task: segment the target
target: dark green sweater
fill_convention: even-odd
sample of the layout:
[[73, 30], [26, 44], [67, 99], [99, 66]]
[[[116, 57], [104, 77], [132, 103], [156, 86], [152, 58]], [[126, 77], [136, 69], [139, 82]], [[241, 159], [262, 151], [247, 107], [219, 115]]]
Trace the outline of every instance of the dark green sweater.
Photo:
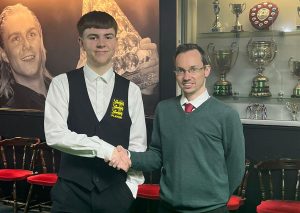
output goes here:
[[141, 153], [131, 152], [132, 167], [136, 170], [149, 171], [162, 168], [160, 183], [161, 191], [161, 199], [183, 212], [202, 212], [212, 210], [225, 205], [233, 192], [241, 182], [244, 171], [244, 167], [245, 155], [243, 130], [238, 113], [228, 106], [212, 97], [205, 102], [191, 113], [185, 113], [180, 106], [180, 97], [170, 99], [160, 102], [157, 107], [153, 126], [152, 141], [148, 151]]

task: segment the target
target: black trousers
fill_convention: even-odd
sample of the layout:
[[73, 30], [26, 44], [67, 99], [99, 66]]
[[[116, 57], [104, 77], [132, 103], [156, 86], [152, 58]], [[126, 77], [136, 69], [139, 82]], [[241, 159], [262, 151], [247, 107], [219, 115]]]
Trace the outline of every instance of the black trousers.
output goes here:
[[99, 192], [96, 187], [91, 191], [87, 190], [79, 185], [69, 181], [59, 178], [59, 179], [51, 191], [52, 207], [51, 212], [54, 213], [129, 213], [130, 207], [134, 200], [134, 199], [130, 190], [125, 182], [113, 185], [109, 187], [103, 191]]
[[[189, 210], [184, 210], [186, 211], [181, 210], [181, 211], [175, 209], [167, 203], [163, 201], [160, 201], [158, 211], [158, 213], [176, 213], [189, 212]], [[228, 213], [229, 211], [227, 210], [227, 206], [223, 206], [221, 207], [210, 211], [202, 212], [203, 213]], [[195, 211], [190, 211], [194, 213], [194, 212], [196, 213]]]

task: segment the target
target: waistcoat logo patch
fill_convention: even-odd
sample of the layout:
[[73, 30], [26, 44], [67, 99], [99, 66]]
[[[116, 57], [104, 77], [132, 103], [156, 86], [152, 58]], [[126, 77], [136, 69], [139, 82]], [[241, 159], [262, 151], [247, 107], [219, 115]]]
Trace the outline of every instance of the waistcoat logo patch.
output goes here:
[[119, 119], [122, 119], [123, 117], [124, 106], [124, 102], [123, 100], [115, 99], [114, 99], [112, 105], [111, 117]]

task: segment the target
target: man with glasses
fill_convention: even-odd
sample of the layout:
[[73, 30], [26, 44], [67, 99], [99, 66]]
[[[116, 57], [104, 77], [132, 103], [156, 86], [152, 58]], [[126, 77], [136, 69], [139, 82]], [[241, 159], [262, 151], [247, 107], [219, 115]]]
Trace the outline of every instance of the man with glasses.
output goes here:
[[[161, 169], [159, 213], [182, 212], [186, 213], [197, 212], [222, 213], [227, 212], [226, 204], [231, 195], [241, 182], [244, 172], [245, 155], [243, 130], [238, 113], [228, 106], [208, 94], [205, 84], [211, 69], [203, 49], [196, 44], [182, 44], [177, 49], [175, 57], [175, 70], [176, 80], [183, 94], [177, 97], [162, 101], [157, 106], [153, 125], [152, 140], [148, 151], [140, 153], [131, 151], [131, 161], [127, 158], [130, 166], [136, 170], [149, 171]], [[110, 165], [127, 170], [115, 160], [110, 162]], [[127, 157], [124, 149], [118, 147], [119, 151], [123, 153], [123, 161]]]

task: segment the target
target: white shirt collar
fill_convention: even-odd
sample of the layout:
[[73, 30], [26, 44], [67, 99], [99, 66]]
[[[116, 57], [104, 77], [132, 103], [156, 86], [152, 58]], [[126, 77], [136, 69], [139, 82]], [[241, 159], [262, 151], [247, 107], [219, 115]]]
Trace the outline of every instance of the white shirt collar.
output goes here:
[[98, 80], [96, 79], [100, 78], [106, 83], [108, 83], [114, 76], [113, 68], [112, 67], [108, 70], [102, 75], [97, 74], [95, 71], [94, 71], [86, 64], [83, 68], [85, 77], [90, 81], [92, 82], [93, 81]]
[[182, 106], [187, 103], [191, 103], [195, 108], [197, 108], [202, 104], [208, 99], [210, 98], [210, 95], [209, 95], [207, 90], [204, 91], [206, 92], [204, 92], [199, 96], [193, 100], [192, 101], [188, 101], [186, 97], [183, 94], [181, 97], [180, 102], [181, 106]]

